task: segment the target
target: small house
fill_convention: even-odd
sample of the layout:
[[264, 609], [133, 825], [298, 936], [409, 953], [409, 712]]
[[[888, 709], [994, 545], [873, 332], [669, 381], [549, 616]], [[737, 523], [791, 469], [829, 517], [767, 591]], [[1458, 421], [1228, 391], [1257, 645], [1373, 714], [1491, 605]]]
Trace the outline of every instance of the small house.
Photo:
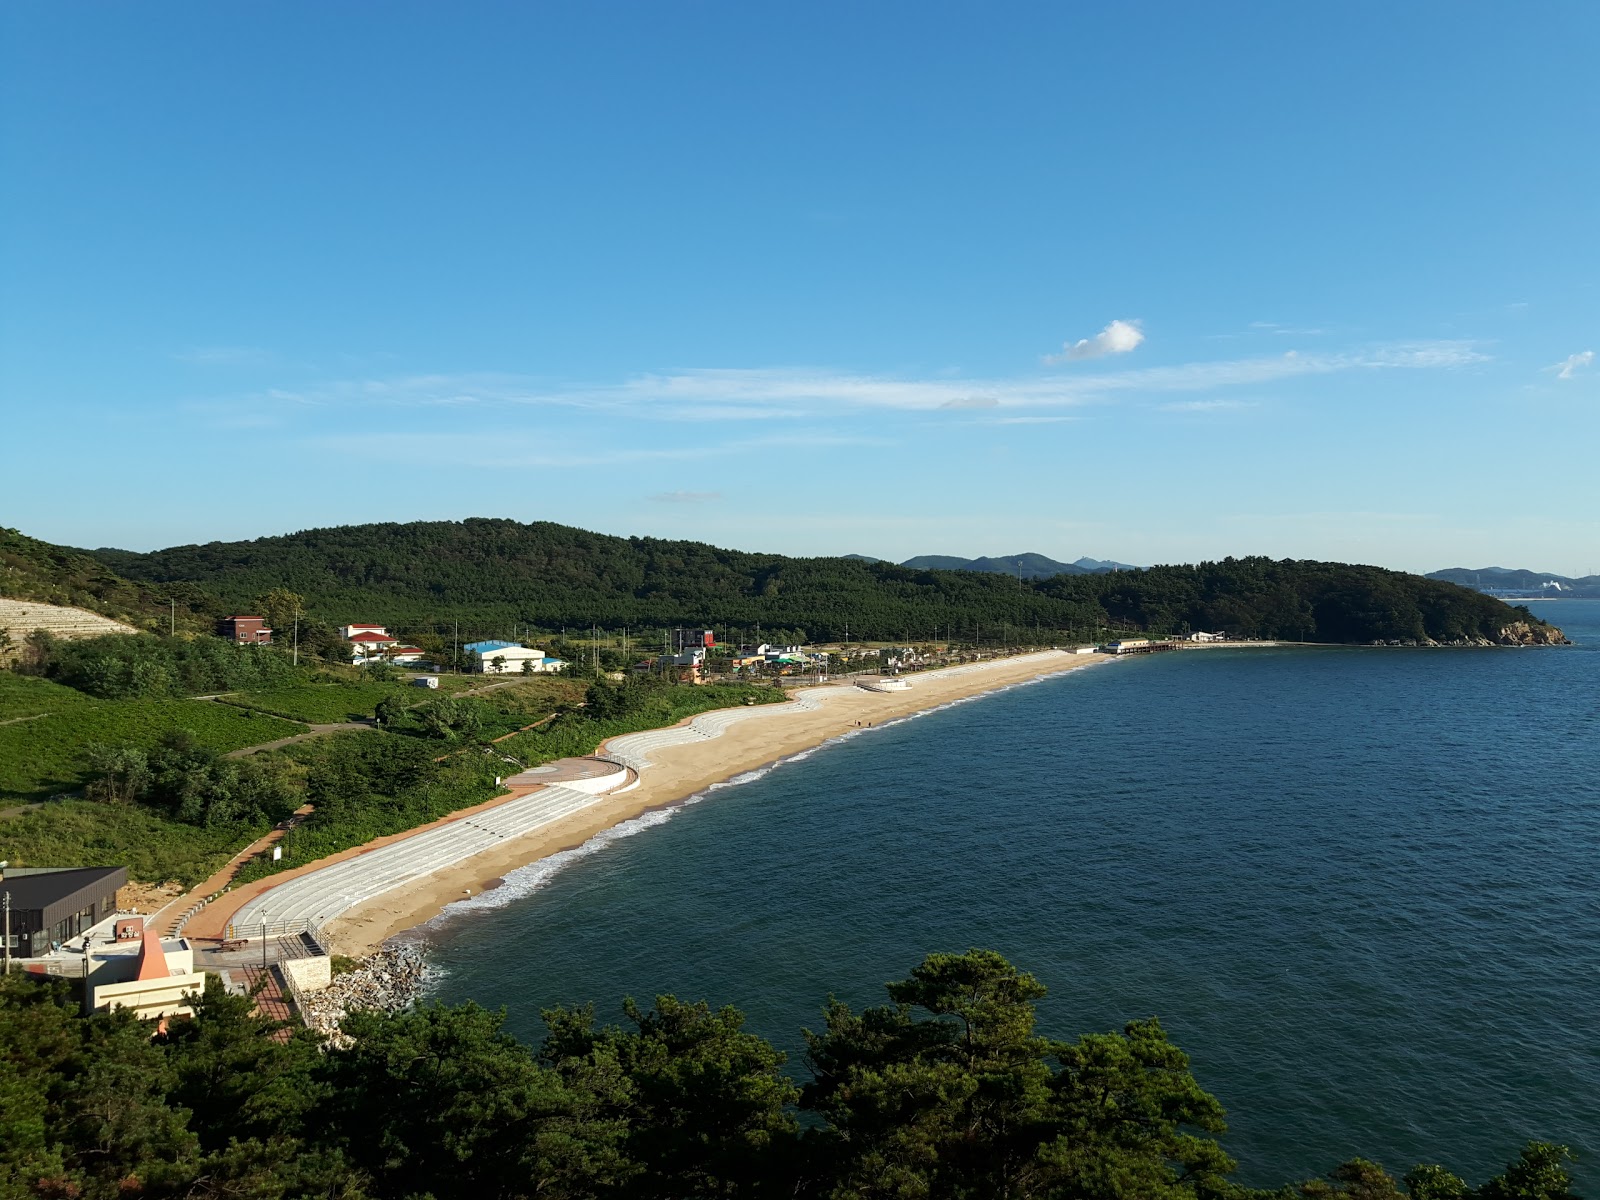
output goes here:
[[238, 645], [257, 644], [271, 644], [273, 630], [265, 626], [265, 618], [258, 616], [235, 615], [224, 618], [217, 625], [217, 635]]

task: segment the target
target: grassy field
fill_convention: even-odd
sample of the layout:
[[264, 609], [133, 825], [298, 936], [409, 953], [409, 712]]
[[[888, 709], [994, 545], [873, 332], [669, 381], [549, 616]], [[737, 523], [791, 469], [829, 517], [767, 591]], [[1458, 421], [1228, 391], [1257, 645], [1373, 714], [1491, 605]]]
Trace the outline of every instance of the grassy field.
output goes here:
[[222, 866], [232, 855], [268, 829], [236, 824], [210, 827], [179, 824], [142, 807], [108, 805], [73, 799], [45, 804], [33, 810], [0, 819], [0, 859], [19, 865], [126, 865], [133, 879], [148, 882], [176, 881], [191, 887]]
[[[333, 723], [372, 718], [379, 702], [394, 694], [408, 705], [420, 704], [440, 695], [457, 694], [483, 685], [485, 681], [479, 676], [438, 676], [439, 689], [424, 689], [404, 680], [378, 683], [355, 678], [328, 677], [290, 687], [232, 694], [225, 698], [227, 703], [290, 719], [312, 723]], [[521, 689], [559, 682], [553, 679], [513, 683], [484, 693], [484, 698], [503, 696]]]
[[0, 671], [0, 723], [0, 750], [0, 800], [39, 800], [60, 792], [75, 790], [82, 785], [85, 753], [91, 742], [150, 748], [169, 730], [189, 729], [200, 744], [221, 752], [263, 743], [304, 731], [304, 726], [259, 712], [198, 700], [102, 701], [45, 680]]

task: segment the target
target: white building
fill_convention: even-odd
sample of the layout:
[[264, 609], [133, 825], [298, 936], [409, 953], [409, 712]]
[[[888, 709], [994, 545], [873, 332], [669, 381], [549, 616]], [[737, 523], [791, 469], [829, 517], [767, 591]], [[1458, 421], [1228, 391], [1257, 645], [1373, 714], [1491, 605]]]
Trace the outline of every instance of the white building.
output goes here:
[[[561, 660], [547, 657], [542, 650], [524, 647], [517, 643], [495, 640], [469, 643], [464, 648], [472, 658], [472, 671], [493, 674], [520, 674], [525, 673], [544, 674], [557, 672], [565, 663]], [[525, 670], [524, 664], [531, 664]]]

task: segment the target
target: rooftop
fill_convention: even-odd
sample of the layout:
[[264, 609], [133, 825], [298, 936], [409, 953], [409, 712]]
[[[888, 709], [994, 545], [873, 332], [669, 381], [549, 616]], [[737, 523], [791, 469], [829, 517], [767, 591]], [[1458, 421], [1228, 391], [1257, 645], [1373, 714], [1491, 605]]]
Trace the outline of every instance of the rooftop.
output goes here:
[[114, 891], [127, 883], [127, 869], [120, 867], [89, 867], [40, 870], [8, 870], [0, 884], [0, 891], [10, 895], [12, 907], [16, 909], [43, 909], [76, 892], [97, 886], [105, 891]]
[[519, 643], [501, 640], [487, 640], [468, 644], [463, 648], [470, 652], [479, 654], [507, 649], [524, 649]]

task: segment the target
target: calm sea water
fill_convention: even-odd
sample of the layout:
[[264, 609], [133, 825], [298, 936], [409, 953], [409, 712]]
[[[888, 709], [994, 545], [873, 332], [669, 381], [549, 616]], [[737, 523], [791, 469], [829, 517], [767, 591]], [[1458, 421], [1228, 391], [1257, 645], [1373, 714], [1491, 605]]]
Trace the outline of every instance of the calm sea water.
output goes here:
[[995, 947], [1048, 985], [1041, 1029], [1062, 1037], [1157, 1013], [1231, 1114], [1227, 1144], [1248, 1183], [1269, 1184], [1316, 1174], [1358, 1153], [1400, 1169], [1439, 1160], [1475, 1178], [1497, 1169], [1529, 1137], [1565, 1141], [1584, 1153], [1579, 1180], [1600, 1190], [1600, 601], [1535, 605], [1582, 645], [1550, 650], [1222, 650], [1121, 662], [988, 696], [846, 739], [670, 813], [654, 815], [445, 919], [433, 936], [440, 998], [508, 1006], [512, 1031], [539, 1040], [539, 1006], [593, 1000], [614, 1020], [620, 998], [666, 992], [741, 1006], [753, 1028], [793, 1052], [830, 991], [856, 1005], [883, 1002], [882, 986], [933, 950]]

